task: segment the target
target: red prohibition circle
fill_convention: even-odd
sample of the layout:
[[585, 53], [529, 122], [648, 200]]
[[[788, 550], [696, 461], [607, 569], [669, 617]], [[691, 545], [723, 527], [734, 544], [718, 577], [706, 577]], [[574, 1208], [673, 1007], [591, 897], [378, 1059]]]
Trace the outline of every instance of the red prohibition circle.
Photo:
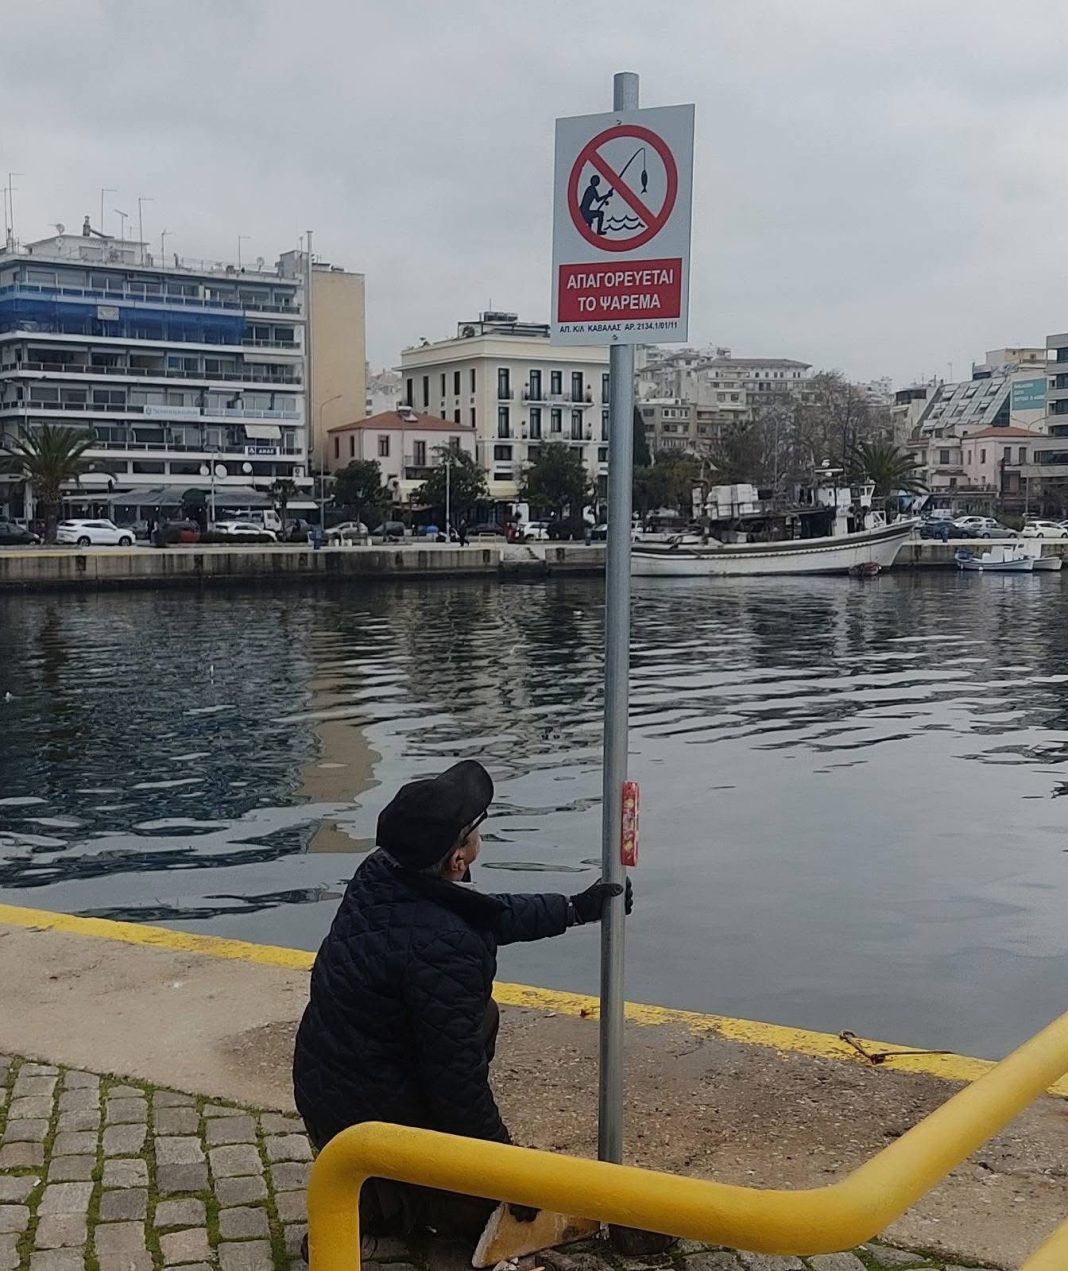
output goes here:
[[[591, 139], [579, 153], [570, 174], [567, 193], [568, 209], [575, 227], [585, 240], [601, 250], [613, 252], [631, 251], [646, 244], [663, 229], [675, 204], [678, 186], [677, 167], [670, 149], [660, 136], [640, 125], [624, 124], [607, 129]], [[665, 198], [659, 213], [654, 216], [628, 187], [624, 187], [599, 153], [599, 147], [618, 137], [632, 137], [651, 145], [664, 163], [667, 182]], [[603, 179], [616, 181], [615, 189], [627, 188], [627, 193], [619, 195], [645, 222], [646, 228], [629, 238], [610, 240], [596, 233], [587, 225], [580, 212], [578, 191], [582, 170], [588, 162], [596, 168]]]

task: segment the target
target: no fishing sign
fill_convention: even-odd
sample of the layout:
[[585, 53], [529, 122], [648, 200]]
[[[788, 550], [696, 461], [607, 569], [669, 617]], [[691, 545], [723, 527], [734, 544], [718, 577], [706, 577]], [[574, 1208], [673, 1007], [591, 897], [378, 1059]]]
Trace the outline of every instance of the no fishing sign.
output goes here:
[[687, 338], [694, 106], [686, 105], [557, 119], [554, 176], [552, 341], [562, 345], [681, 342]]

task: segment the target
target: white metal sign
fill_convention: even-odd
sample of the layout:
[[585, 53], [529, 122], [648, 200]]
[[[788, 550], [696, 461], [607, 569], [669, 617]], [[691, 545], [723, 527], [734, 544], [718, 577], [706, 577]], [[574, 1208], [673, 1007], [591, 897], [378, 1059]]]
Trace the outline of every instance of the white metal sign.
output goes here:
[[554, 178], [552, 341], [562, 345], [681, 342], [687, 338], [694, 106], [686, 105], [557, 119]]

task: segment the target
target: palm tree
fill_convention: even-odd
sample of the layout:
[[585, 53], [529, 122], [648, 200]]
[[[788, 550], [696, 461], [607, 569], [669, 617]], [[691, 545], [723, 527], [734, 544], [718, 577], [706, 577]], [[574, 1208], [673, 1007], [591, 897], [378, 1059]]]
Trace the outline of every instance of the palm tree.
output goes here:
[[915, 457], [887, 439], [868, 442], [861, 442], [853, 447], [849, 460], [849, 467], [855, 477], [873, 482], [875, 486], [874, 495], [885, 499], [899, 492], [913, 494], [926, 492], [927, 487], [923, 479]]
[[72, 480], [76, 481], [89, 466], [83, 456], [95, 441], [93, 432], [66, 426], [56, 426], [46, 423], [35, 429], [24, 428], [9, 446], [10, 456], [4, 460], [4, 468], [19, 475], [32, 485], [38, 504], [42, 506], [46, 541], [54, 541], [63, 484]]
[[276, 510], [281, 521], [281, 530], [283, 537], [286, 529], [287, 510], [290, 499], [298, 492], [298, 488], [293, 480], [285, 477], [275, 479], [269, 491]]

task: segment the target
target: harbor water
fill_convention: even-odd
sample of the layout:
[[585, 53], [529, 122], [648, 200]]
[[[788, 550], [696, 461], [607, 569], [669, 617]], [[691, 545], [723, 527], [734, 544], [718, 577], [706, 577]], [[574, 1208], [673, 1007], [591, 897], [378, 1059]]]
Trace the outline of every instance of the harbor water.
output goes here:
[[[632, 999], [997, 1057], [1063, 1010], [1068, 956], [1068, 661], [1067, 584], [1060, 575], [989, 577], [951, 574], [888, 575], [865, 584], [843, 579], [640, 581], [634, 584], [630, 773], [641, 781], [642, 811], [636, 910], [628, 925], [627, 994]], [[484, 760], [498, 785], [476, 881], [485, 890], [580, 890], [595, 879], [599, 860], [603, 586], [593, 580], [501, 585], [494, 581], [358, 584], [338, 588], [0, 597], [0, 901], [315, 949], [346, 882], [373, 840], [375, 816], [400, 782], [471, 755]], [[564, 940], [501, 950], [501, 978], [596, 992], [597, 934], [583, 930]]]

